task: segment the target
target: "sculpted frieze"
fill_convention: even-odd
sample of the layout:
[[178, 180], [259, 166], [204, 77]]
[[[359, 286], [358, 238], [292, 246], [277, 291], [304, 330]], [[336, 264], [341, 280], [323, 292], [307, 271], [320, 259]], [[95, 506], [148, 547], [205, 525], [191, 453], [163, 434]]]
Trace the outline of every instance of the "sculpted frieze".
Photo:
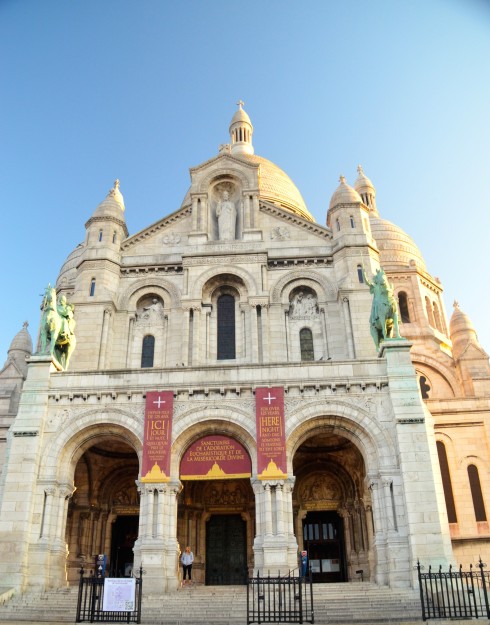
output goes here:
[[192, 266], [213, 265], [219, 264], [220, 265], [247, 264], [254, 263], [265, 263], [267, 259], [266, 254], [256, 254], [252, 255], [240, 255], [218, 256], [214, 257], [204, 256], [190, 258], [186, 258], [182, 261], [184, 267]]

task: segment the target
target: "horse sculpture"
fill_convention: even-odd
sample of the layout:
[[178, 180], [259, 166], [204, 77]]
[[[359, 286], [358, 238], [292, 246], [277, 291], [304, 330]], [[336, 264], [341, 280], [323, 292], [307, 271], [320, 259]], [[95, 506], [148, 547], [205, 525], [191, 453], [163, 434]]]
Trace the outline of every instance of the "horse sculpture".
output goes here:
[[48, 352], [48, 340], [49, 342], [49, 352], [56, 367], [61, 370], [67, 370], [68, 368], [71, 356], [76, 345], [76, 338], [74, 333], [75, 321], [73, 317], [73, 305], [67, 303], [65, 296], [61, 296], [59, 303], [57, 303], [56, 290], [48, 284], [44, 294], [43, 301], [41, 307], [42, 312], [40, 338], [40, 353], [44, 354]]
[[386, 274], [382, 268], [378, 269], [371, 283], [368, 279], [363, 268], [363, 276], [366, 283], [370, 288], [370, 291], [373, 295], [373, 300], [370, 318], [370, 330], [377, 349], [379, 349], [381, 341], [393, 338], [401, 338], [399, 331], [399, 320], [397, 303], [394, 293], [394, 288], [388, 281]]

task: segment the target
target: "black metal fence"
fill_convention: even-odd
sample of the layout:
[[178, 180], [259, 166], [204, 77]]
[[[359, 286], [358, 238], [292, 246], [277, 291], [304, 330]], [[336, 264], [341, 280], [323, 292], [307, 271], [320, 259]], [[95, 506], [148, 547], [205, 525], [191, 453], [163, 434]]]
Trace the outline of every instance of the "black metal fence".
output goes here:
[[258, 571], [256, 576], [247, 579], [247, 623], [314, 623], [313, 594], [311, 575], [307, 577], [295, 576], [290, 572], [287, 576], [272, 577], [268, 575], [262, 577]]
[[430, 619], [459, 619], [482, 618], [490, 619], [489, 598], [488, 594], [490, 583], [490, 572], [484, 570], [485, 564], [480, 560], [476, 568], [470, 565], [470, 571], [463, 571], [462, 566], [455, 570], [450, 566], [448, 572], [443, 572], [440, 566], [438, 571], [434, 571], [429, 567], [429, 573], [423, 573], [419, 561], [417, 564], [423, 621]]
[[143, 570], [140, 566], [139, 573], [139, 577], [135, 578], [136, 591], [133, 609], [129, 611], [103, 611], [104, 587], [105, 578], [99, 578], [93, 575], [85, 576], [83, 566], [80, 570], [79, 589], [77, 607], [76, 622], [123, 623], [141, 623], [142, 581]]

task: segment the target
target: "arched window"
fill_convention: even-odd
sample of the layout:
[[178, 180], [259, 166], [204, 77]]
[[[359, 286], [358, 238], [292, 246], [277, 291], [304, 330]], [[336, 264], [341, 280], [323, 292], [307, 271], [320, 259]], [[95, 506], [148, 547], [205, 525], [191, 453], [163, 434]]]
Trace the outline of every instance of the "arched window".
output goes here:
[[436, 302], [434, 302], [433, 305], [433, 310], [434, 316], [435, 326], [438, 330], [442, 332], [442, 328], [439, 310]]
[[313, 338], [312, 331], [308, 328], [302, 328], [300, 331], [300, 339], [301, 361], [314, 361], [314, 353]]
[[350, 222], [351, 228], [355, 228], [355, 223], [353, 215], [351, 215], [350, 218]]
[[439, 461], [446, 504], [449, 523], [457, 523], [457, 519], [453, 493], [446, 450], [444, 445], [440, 440], [436, 443]]
[[235, 338], [235, 298], [231, 295], [225, 294], [218, 297], [217, 304], [217, 360], [235, 359], [236, 355]]
[[94, 296], [95, 293], [96, 279], [94, 278], [93, 277], [91, 281], [89, 295], [92, 296]]
[[359, 283], [364, 283], [364, 281], [362, 267], [361, 265], [357, 265], [357, 272]]
[[143, 338], [142, 347], [141, 364], [141, 368], [149, 368], [153, 367], [154, 359], [155, 337], [151, 335], [147, 335]]
[[98, 241], [101, 242], [103, 238], [103, 230], [101, 229], [99, 230]]
[[422, 399], [428, 399], [430, 398], [429, 394], [431, 390], [431, 387], [427, 379], [424, 375], [420, 375], [419, 380], [419, 385], [422, 397]]
[[468, 465], [467, 470], [473, 503], [476, 522], [486, 522], [487, 520], [483, 497], [479, 475], [477, 467], [474, 465]]
[[336, 219], [336, 227], [337, 231], [340, 231], [340, 223], [339, 219]]
[[113, 235], [112, 242], [113, 244], [116, 243], [116, 231], [113, 231]]
[[403, 291], [398, 294], [398, 298], [399, 308], [401, 320], [404, 323], [410, 323], [410, 318], [408, 306], [408, 301], [407, 294]]
[[433, 328], [434, 326], [434, 320], [432, 308], [429, 298], [427, 296], [425, 297], [426, 309], [427, 315], [429, 323]]

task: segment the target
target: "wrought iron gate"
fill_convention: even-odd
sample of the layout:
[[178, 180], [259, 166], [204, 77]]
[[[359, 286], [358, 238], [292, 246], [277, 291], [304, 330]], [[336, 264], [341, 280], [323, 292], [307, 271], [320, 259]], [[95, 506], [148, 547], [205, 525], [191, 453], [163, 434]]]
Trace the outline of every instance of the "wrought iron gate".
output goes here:
[[248, 579], [247, 584], [247, 623], [314, 623], [313, 594], [311, 575], [307, 577], [294, 576], [290, 573], [286, 576], [271, 577], [271, 576], [260, 576], [259, 571], [256, 576]]
[[417, 565], [423, 621], [430, 619], [451, 619], [490, 618], [490, 613], [488, 592], [490, 584], [490, 573], [484, 570], [485, 565], [480, 559], [478, 565], [479, 570], [475, 570], [471, 564], [469, 571], [463, 571], [461, 565], [458, 570], [453, 570], [450, 565], [448, 572], [442, 572], [442, 566], [437, 573], [429, 567], [429, 573], [422, 573], [423, 568], [418, 561]]
[[79, 589], [77, 607], [76, 622], [123, 623], [141, 623], [142, 580], [143, 570], [141, 566], [139, 570], [139, 577], [135, 577], [136, 583], [135, 604], [133, 610], [123, 612], [103, 610], [104, 582], [104, 578], [99, 578], [92, 575], [85, 577], [83, 566], [80, 570]]

